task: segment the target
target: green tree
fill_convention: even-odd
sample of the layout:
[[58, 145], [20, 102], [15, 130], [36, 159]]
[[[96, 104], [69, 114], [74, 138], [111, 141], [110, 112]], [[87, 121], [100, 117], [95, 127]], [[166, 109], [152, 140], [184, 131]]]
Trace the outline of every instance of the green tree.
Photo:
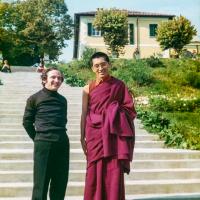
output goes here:
[[197, 32], [195, 28], [191, 23], [189, 20], [182, 16], [179, 16], [170, 21], [161, 23], [157, 30], [157, 36], [156, 38], [158, 42], [159, 42], [162, 49], [165, 50], [171, 48], [173, 48], [177, 53], [179, 55], [183, 48], [186, 44], [189, 44], [193, 37], [193, 36], [197, 34]]
[[92, 55], [96, 52], [96, 49], [92, 48], [86, 47], [83, 52], [81, 56], [81, 59], [84, 67], [89, 68], [91, 67], [90, 59]]
[[68, 14], [68, 10], [66, 5], [63, 0], [28, 0], [24, 1], [17, 1], [13, 3], [0, 3], [0, 49], [5, 57], [13, 64], [31, 64], [35, 61], [32, 59], [42, 57], [47, 53], [52, 60], [57, 59], [60, 54], [63, 47], [66, 47], [66, 41], [72, 37], [73, 22], [71, 18]]
[[11, 5], [7, 3], [0, 2], [0, 51], [2, 52], [3, 56], [3, 58], [7, 58], [8, 52], [10, 52], [13, 45], [14, 39], [14, 34], [12, 30], [12, 15], [13, 9]]
[[123, 10], [113, 9], [99, 9], [96, 14], [95, 19], [93, 23], [94, 27], [101, 32], [104, 39], [105, 44], [108, 45], [108, 49], [112, 54], [117, 56], [118, 57], [120, 53], [123, 54], [125, 45], [128, 44], [128, 17], [127, 19], [128, 14], [127, 11]]
[[23, 1], [19, 3], [18, 8], [18, 13], [21, 20], [15, 20], [16, 30], [20, 39], [20, 41], [24, 41], [29, 49], [33, 54], [38, 54], [42, 56], [47, 53], [50, 57], [50, 58], [55, 59], [59, 55], [62, 48], [66, 46], [66, 41], [72, 37], [72, 31], [73, 25], [71, 17], [67, 14], [68, 10], [66, 5], [63, 0], [26, 0], [28, 1]]

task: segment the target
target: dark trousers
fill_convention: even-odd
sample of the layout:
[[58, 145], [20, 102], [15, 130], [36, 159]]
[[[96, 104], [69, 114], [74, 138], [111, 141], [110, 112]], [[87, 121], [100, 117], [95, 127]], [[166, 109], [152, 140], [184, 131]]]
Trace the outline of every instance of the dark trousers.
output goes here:
[[67, 137], [64, 141], [60, 142], [39, 141], [35, 141], [34, 144], [34, 183], [32, 196], [32, 200], [47, 200], [48, 187], [49, 189], [49, 194], [50, 200], [64, 200], [68, 180], [69, 166], [69, 141]]

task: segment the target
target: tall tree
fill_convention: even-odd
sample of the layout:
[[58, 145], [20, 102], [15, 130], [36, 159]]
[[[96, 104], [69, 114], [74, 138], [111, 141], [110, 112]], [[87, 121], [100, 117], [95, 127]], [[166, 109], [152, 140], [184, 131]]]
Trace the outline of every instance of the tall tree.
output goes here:
[[12, 6], [8, 3], [2, 2], [0, 2], [0, 51], [2, 52], [3, 56], [3, 58], [7, 58], [7, 56], [11, 50], [11, 48], [13, 45], [14, 39], [14, 35], [15, 35], [12, 30], [12, 14], [13, 10]]
[[20, 0], [13, 3], [4, 3], [0, 2], [0, 49], [3, 53], [3, 57], [8, 58], [14, 64], [30, 64], [35, 61], [31, 60], [35, 57], [45, 56], [43, 54], [48, 54], [51, 59], [56, 59], [60, 55], [62, 47], [66, 47], [66, 41], [72, 37], [73, 22], [70, 16], [66, 5], [63, 0], [32, 0], [20, 1]]
[[66, 5], [63, 0], [27, 0], [19, 3], [17, 8], [19, 14], [20, 20], [16, 20], [15, 23], [18, 35], [21, 40], [28, 44], [30, 50], [34, 54], [39, 54], [42, 56], [47, 53], [51, 58], [54, 59], [59, 55], [62, 48], [66, 46], [65, 41], [72, 37], [72, 29], [73, 25], [71, 17], [67, 14], [68, 10]]
[[128, 14], [127, 11], [123, 10], [113, 9], [98, 9], [93, 24], [95, 28], [101, 32], [104, 39], [105, 44], [108, 45], [108, 49], [111, 53], [116, 55], [118, 57], [120, 53], [123, 54], [125, 45], [128, 44], [128, 17], [127, 19]]
[[191, 23], [189, 20], [182, 16], [179, 16], [170, 21], [161, 23], [157, 30], [157, 40], [160, 44], [161, 48], [164, 50], [171, 48], [173, 48], [177, 53], [179, 55], [183, 48], [186, 44], [189, 44], [193, 37], [194, 36], [198, 33], [197, 32], [195, 28]]

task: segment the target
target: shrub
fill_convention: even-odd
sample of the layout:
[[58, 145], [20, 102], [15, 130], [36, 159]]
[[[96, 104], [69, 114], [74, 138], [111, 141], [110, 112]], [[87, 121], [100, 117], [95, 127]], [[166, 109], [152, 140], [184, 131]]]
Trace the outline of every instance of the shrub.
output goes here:
[[182, 99], [175, 97], [176, 98], [171, 98], [164, 96], [159, 96], [155, 97], [155, 96], [151, 98], [149, 100], [151, 108], [157, 111], [162, 112], [173, 112], [177, 111], [182, 112], [192, 112], [197, 109], [200, 108], [200, 98], [194, 99]]
[[150, 89], [151, 89], [152, 93], [159, 94], [166, 94], [172, 89], [168, 82], [167, 81], [155, 80], [154, 81]]
[[67, 64], [60, 65], [59, 68], [63, 73], [64, 74], [66, 83], [70, 85], [71, 86], [80, 86], [80, 87], [84, 86], [87, 82], [89, 80], [93, 79], [93, 73], [91, 69], [86, 68], [82, 68], [83, 64], [82, 61], [78, 60], [75, 60]]
[[[171, 128], [172, 132], [172, 133], [170, 141], [172, 141], [172, 139], [175, 135], [179, 134], [179, 135], [182, 140], [178, 142], [176, 141], [171, 145], [176, 146], [182, 148], [196, 149], [200, 149], [200, 122], [199, 113], [191, 113], [185, 112], [183, 113], [175, 112], [173, 113], [167, 113], [165, 114], [167, 118], [170, 118], [171, 124], [170, 130]], [[164, 132], [166, 133], [163, 133], [163, 137], [168, 133]], [[167, 142], [168, 146], [170, 145], [169, 141], [168, 143]]]
[[152, 83], [153, 79], [151, 72], [151, 71], [145, 63], [146, 62], [143, 62], [139, 60], [137, 60], [134, 66], [131, 71], [133, 74], [132, 73], [133, 78], [137, 83], [139, 85], [150, 85], [148, 84]]
[[84, 81], [81, 79], [77, 77], [79, 76], [75, 75], [69, 75], [65, 73], [65, 82], [71, 86], [74, 87], [74, 86], [83, 87], [85, 85], [85, 81]]
[[157, 57], [153, 56], [149, 56], [151, 57], [145, 59], [145, 60], [149, 66], [153, 68], [160, 67], [164, 67], [164, 65], [162, 61]]
[[186, 148], [187, 145], [186, 144], [184, 140], [183, 136], [180, 132], [180, 130], [175, 126], [177, 125], [173, 125], [169, 124], [171, 125], [167, 128], [169, 129], [163, 129], [159, 134], [160, 138], [164, 139], [166, 145], [169, 146], [173, 146], [178, 147], [182, 146], [182, 147]]
[[187, 73], [185, 76], [187, 83], [191, 86], [195, 88], [196, 88], [200, 89], [200, 72], [196, 73], [198, 72], [190, 71], [192, 72]]
[[153, 79], [152, 75], [151, 70], [147, 65], [145, 61], [139, 60], [136, 61], [136, 62], [132, 60], [128, 60], [125, 62], [122, 60], [123, 65], [121, 64], [117, 66], [114, 64], [116, 64], [114, 61], [113, 65], [117, 70], [114, 71], [113, 75], [118, 77], [118, 78], [123, 80], [129, 85], [130, 82], [132, 84], [135, 83], [140, 86], [149, 85], [151, 82], [152, 84]]
[[48, 68], [51, 67], [56, 67], [56, 69], [59, 65], [55, 63], [48, 63], [44, 65]]
[[91, 48], [87, 47], [86, 47], [83, 52], [81, 57], [82, 65], [83, 63], [82, 67], [90, 68], [91, 66], [90, 59], [92, 55], [96, 52], [96, 49]]
[[149, 131], [157, 133], [163, 130], [168, 128], [170, 123], [169, 119], [163, 117], [161, 113], [148, 110], [148, 109], [146, 110], [141, 107], [137, 107], [137, 116], [143, 123], [143, 124]]
[[142, 122], [147, 130], [154, 133], [158, 133], [158, 134], [162, 140], [163, 138], [165, 143], [167, 146], [174, 146], [180, 148], [196, 149], [200, 150], [200, 127], [199, 114], [197, 113], [170, 113], [170, 115], [167, 113], [162, 113], [148, 109], [146, 109], [143, 107], [137, 107], [138, 118], [141, 119]]
[[188, 126], [182, 123], [174, 123], [176, 124], [171, 124], [168, 129], [166, 129], [162, 130], [159, 134], [161, 138], [165, 140], [165, 144], [168, 146], [174, 146], [178, 148], [191, 149], [195, 150], [199, 150], [200, 148], [200, 131], [198, 130], [194, 127]]
[[185, 49], [181, 52], [180, 57], [183, 58], [187, 58], [185, 59], [189, 58], [193, 58], [193, 56], [192, 52], [191, 52], [186, 49]]

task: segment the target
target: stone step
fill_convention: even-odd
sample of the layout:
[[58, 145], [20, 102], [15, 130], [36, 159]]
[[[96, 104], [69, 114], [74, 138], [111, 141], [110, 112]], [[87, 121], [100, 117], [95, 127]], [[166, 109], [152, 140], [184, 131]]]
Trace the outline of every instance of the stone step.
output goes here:
[[[1, 136], [4, 137], [7, 135], [9, 137], [13, 137], [11, 136], [15, 137], [15, 135], [20, 135], [22, 136], [27, 135], [27, 134], [24, 128], [23, 127], [22, 125], [21, 127], [17, 129], [13, 129], [7, 128], [9, 129], [5, 128], [0, 128], [0, 138]], [[74, 129], [68, 128], [67, 131], [70, 135], [80, 135], [80, 130], [78, 129]]]
[[126, 200], [200, 200], [200, 194], [199, 192], [195, 193], [186, 193], [183, 191], [184, 192], [174, 193], [172, 194], [168, 193], [164, 193], [156, 194], [152, 193], [148, 194], [132, 195], [126, 195]]
[[[3, 141], [0, 141], [0, 149], [6, 149], [19, 148], [19, 147], [23, 149], [28, 149], [33, 148], [33, 142], [31, 141], [11, 141], [7, 142]], [[160, 148], [164, 146], [163, 142], [161, 141], [136, 141], [135, 146], [137, 148]], [[81, 146], [79, 138], [78, 140], [72, 141], [74, 140], [70, 140], [70, 148], [80, 148]]]
[[[82, 98], [82, 94], [80, 93], [77, 94], [72, 92], [73, 91], [67, 91], [65, 92], [60, 92], [60, 94], [61, 94], [67, 98], [68, 101], [68, 99], [79, 100], [79, 102]], [[22, 100], [26, 99], [35, 92], [39, 91], [37, 90], [36, 90], [32, 92], [16, 91], [15, 89], [16, 94], [14, 95], [18, 98], [15, 100]], [[3, 101], [7, 102], [7, 101], [10, 97], [9, 93], [10, 93], [7, 89], [4, 91], [0, 90], [1, 96], [1, 101]], [[11, 98], [10, 100], [11, 100], [15, 101]], [[12, 93], [14, 92], [13, 90]], [[23, 88], [22, 89], [23, 91]]]
[[[24, 90], [23, 85], [20, 90], [20, 88], [19, 88], [16, 90], [12, 90], [12, 91], [5, 88], [5, 90], [0, 89], [1, 96], [1, 98], [2, 96], [1, 101], [6, 100], [10, 97], [10, 94], [13, 94], [15, 91], [15, 96], [20, 99], [25, 99], [31, 95], [39, 91], [41, 88], [36, 89], [32, 90]], [[63, 91], [59, 91], [60, 94], [64, 96], [68, 99], [68, 98], [76, 100], [81, 100], [82, 94], [82, 92], [78, 92], [78, 93], [73, 91], [67, 90]]]
[[[154, 170], [163, 169], [161, 170], [170, 169], [180, 169], [180, 171], [183, 169], [189, 169], [193, 170], [199, 169], [200, 165], [200, 159], [188, 159], [182, 158], [184, 159], [164, 160], [158, 160], [160, 159], [154, 160], [155, 159], [147, 160], [136, 160], [135, 158], [131, 164], [131, 169], [148, 170]], [[17, 171], [21, 171], [32, 170], [33, 162], [33, 161], [29, 159], [23, 160], [15, 160], [1, 159], [0, 162], [0, 170], [5, 171], [3, 170], [8, 171], [12, 170]], [[86, 168], [86, 161], [84, 157], [83, 156], [81, 160], [70, 159], [70, 169], [77, 170], [85, 170]]]
[[[24, 84], [20, 84], [19, 82], [19, 86], [17, 84], [17, 88], [15, 87], [13, 87], [14, 82], [4, 82], [4, 83], [3, 87], [2, 85], [0, 91], [8, 91], [7, 95], [8, 94], [11, 94], [12, 92], [17, 91], [22, 93], [37, 92], [37, 91], [42, 89], [42, 86], [39, 84], [32, 85], [31, 82], [25, 82]], [[66, 91], [71, 93], [66, 94], [68, 95], [73, 95], [71, 94], [81, 95], [82, 91], [82, 88], [72, 87], [71, 87], [67, 85], [61, 85], [61, 87], [59, 89], [59, 93], [65, 93]], [[19, 81], [20, 83], [20, 80], [18, 80]]]
[[[169, 193], [163, 194], [165, 193], [159, 194], [149, 194], [131, 195], [126, 195], [126, 200], [200, 200], [200, 193], [187, 193], [181, 192], [183, 193], [179, 193], [167, 194]], [[30, 197], [7, 197], [1, 198], [0, 196], [0, 200], [30, 200]], [[83, 200], [83, 196], [68, 196], [64, 198], [66, 199], [64, 200]], [[46, 199], [49, 200], [49, 198]]]
[[[21, 84], [17, 85], [17, 89], [15, 86], [14, 89], [12, 83], [8, 83], [10, 84], [4, 82], [4, 85], [0, 87], [0, 92], [5, 92], [4, 95], [7, 96], [10, 94], [11, 94], [16, 91], [16, 92], [24, 94], [24, 95], [27, 94], [36, 92], [42, 89], [41, 85], [31, 85], [31, 83]], [[58, 92], [62, 94], [64, 93], [65, 94], [68, 96], [77, 95], [77, 96], [81, 96], [82, 94], [82, 89], [75, 89], [71, 87], [66, 87], [63, 85], [61, 85]], [[6, 92], [7, 90], [7, 94]], [[30, 85], [27, 85], [28, 84]]]
[[[197, 151], [192, 151], [180, 150], [172, 149], [152, 148], [136, 148], [134, 152], [134, 159], [138, 159], [142, 160], [149, 159], [188, 159], [200, 159], [200, 153]], [[32, 149], [26, 149], [26, 151], [23, 150], [25, 149], [0, 149], [0, 159], [32, 159]], [[84, 156], [82, 149], [70, 149], [70, 158], [73, 160], [79, 160], [85, 157]]]
[[[0, 110], [1, 114], [0, 112], [0, 119], [4, 119], [4, 118], [9, 120], [10, 119], [23, 119], [24, 111], [18, 110], [20, 111], [15, 110], [17, 111], [13, 111], [17, 113], [9, 113], [8, 115], [7, 110], [1, 111], [3, 110]], [[76, 118], [74, 119], [78, 118], [79, 119], [81, 115], [80, 112], [70, 112], [70, 114], [69, 112], [67, 116], [69, 119], [73, 118], [71, 119]]]
[[[7, 109], [0, 107], [0, 113], [4, 118], [6, 114], [8, 116], [15, 115], [19, 115], [23, 116], [24, 112], [24, 107], [23, 109], [15, 108], [17, 109], [7, 108]], [[77, 111], [76, 111], [72, 109], [68, 108], [68, 115], [73, 115], [80, 116], [81, 114], [79, 110]]]
[[[14, 105], [5, 105], [3, 106], [5, 107], [0, 107], [0, 114], [5, 114], [3, 113], [10, 114], [19, 114], [23, 115], [24, 113], [25, 108], [25, 104], [23, 105], [18, 106]], [[69, 113], [72, 114], [77, 114], [77, 112], [79, 117], [81, 114], [81, 106], [73, 106], [75, 105], [71, 106], [69, 101], [68, 103], [68, 107], [67, 111], [69, 115]], [[6, 113], [5, 108], [7, 108], [7, 112]], [[14, 104], [14, 102], [12, 103]], [[2, 106], [1, 103], [0, 104]]]
[[[12, 94], [12, 92], [16, 91], [20, 93], [26, 94], [29, 93], [33, 93], [38, 91], [42, 89], [43, 88], [41, 84], [40, 83], [38, 84], [33, 85], [33, 84], [29, 82], [25, 82], [24, 84], [19, 83], [19, 87], [15, 85], [14, 86], [12, 82], [9, 83], [4, 81], [0, 88], [0, 92], [4, 92], [8, 91], [8, 93], [5, 93], [5, 95]], [[67, 85], [63, 84], [62, 84], [58, 91], [60, 94], [64, 93], [69, 96], [73, 94], [80, 95], [82, 94], [82, 88], [71, 87]], [[67, 92], [69, 93], [66, 93]]]
[[[13, 90], [12, 86], [9, 86], [4, 84], [4, 85], [0, 87], [0, 92], [4, 98], [9, 97], [9, 94], [13, 94], [14, 91], [16, 95], [17, 96], [22, 97], [29, 96], [37, 92], [43, 88], [40, 86], [29, 86], [29, 87], [22, 85], [17, 86], [17, 89], [16, 86]], [[73, 88], [68, 87], [66, 88], [60, 88], [58, 92], [59, 93], [66, 96], [67, 97], [77, 97], [81, 98], [82, 94], [82, 90], [73, 90]]]
[[[20, 123], [10, 123], [12, 124], [6, 123], [0, 123], [0, 136], [3, 135], [13, 135], [13, 136], [17, 134], [26, 134], [26, 132], [22, 124], [22, 122]], [[80, 123], [73, 119], [71, 119], [69, 123], [66, 127], [67, 127], [67, 132], [70, 134], [80, 134]], [[145, 131], [140, 131], [137, 127], [136, 130], [135, 136], [138, 137], [142, 137], [144, 136], [152, 140], [159, 140], [159, 139], [158, 135], [150, 134], [149, 134]], [[74, 123], [71, 122], [74, 121]]]
[[23, 115], [24, 111], [24, 109], [17, 109], [19, 108], [15, 109], [8, 109], [10, 108], [7, 109], [0, 107], [0, 111], [1, 115], [14, 115], [12, 114], [17, 115]]
[[[26, 99], [23, 100], [25, 101], [16, 102], [13, 98], [13, 101], [6, 101], [8, 100], [2, 101], [0, 98], [0, 104], [2, 107], [3, 108], [21, 109], [23, 109], [26, 104]], [[78, 100], [72, 99], [69, 101], [68, 102], [68, 108], [72, 108], [70, 107], [77, 108], [81, 108], [82, 104], [81, 99]]]
[[[9, 160], [1, 159], [0, 164], [0, 171], [31, 171], [33, 168], [33, 160]], [[86, 168], [86, 160], [82, 158], [82, 160], [70, 160], [70, 170], [85, 170]], [[1, 182], [1, 178], [0, 180]]]
[[[22, 122], [21, 124], [17, 123], [10, 123], [12, 124], [6, 123], [0, 123], [0, 128], [1, 126], [0, 130], [5, 129], [24, 129], [22, 125]], [[74, 124], [67, 124], [66, 128], [67, 127], [69, 129], [77, 129], [77, 132], [80, 128], [80, 124], [78, 123]]]
[[[31, 85], [29, 86], [27, 86], [23, 84], [22, 84], [18, 86], [13, 87], [13, 86], [10, 82], [9, 84], [4, 82], [4, 83], [5, 84], [1, 85], [0, 92], [4, 93], [3, 94], [3, 95], [8, 96], [9, 94], [13, 94], [13, 92], [16, 92], [17, 96], [19, 94], [25, 95], [27, 94], [29, 95], [37, 92], [43, 88], [39, 85], [34, 85], [34, 86], [29, 83], [26, 83], [27, 85], [29, 84]], [[74, 90], [70, 87], [66, 87], [63, 85], [61, 85], [61, 87], [58, 91], [59, 93], [63, 95], [70, 96], [74, 95], [81, 96], [82, 94], [82, 89]], [[7, 94], [6, 92], [7, 90]]]
[[[8, 106], [11, 103], [21, 104], [25, 104], [27, 99], [33, 94], [34, 94], [34, 92], [32, 93], [26, 93], [28, 94], [21, 93], [21, 94], [19, 93], [15, 95], [15, 100], [9, 96], [5, 96], [5, 94], [0, 91], [1, 97], [0, 101], [3, 103], [7, 104]], [[81, 95], [75, 95], [77, 94], [70, 96], [68, 96], [64, 94], [62, 94], [67, 100], [68, 103], [79, 104], [82, 102], [82, 99]]]
[[[20, 86], [16, 88], [16, 83], [17, 82], [11, 81], [4, 81], [4, 85], [2, 85], [1, 90], [7, 89], [9, 91], [17, 90], [18, 92], [18, 88], [20, 88], [24, 91], [26, 92], [26, 91], [30, 90], [30, 89], [34, 91], [34, 90], [37, 91], [38, 89], [42, 89], [43, 88], [41, 84], [41, 82], [35, 82], [33, 85], [33, 80], [30, 79], [28, 82], [26, 79], [23, 83], [22, 80], [18, 79], [14, 80], [20, 82], [17, 85], [17, 86], [19, 85]], [[82, 92], [82, 88], [80, 87], [72, 87], [66, 84], [62, 84], [60, 88], [59, 87], [59, 92], [65, 91], [68, 90], [66, 91], [71, 91], [73, 93], [77, 93], [77, 94], [81, 92]]]
[[[3, 129], [8, 129], [6, 128], [13, 129], [24, 129], [22, 125], [22, 121], [20, 125], [20, 123], [10, 123], [12, 124], [8, 123], [0, 123], [0, 128]], [[70, 129], [76, 129], [80, 127], [80, 124], [78, 123], [74, 124], [67, 124], [67, 128]]]
[[[15, 114], [4, 114], [0, 109], [0, 125], [7, 124], [8, 124], [8, 121], [11, 126], [11, 123], [16, 125], [18, 125], [16, 124], [21, 125], [22, 121], [23, 121], [23, 117], [24, 111], [20, 113], [17, 111], [15, 111]], [[79, 112], [68, 112], [69, 114], [67, 116], [68, 121], [67, 124], [77, 124], [78, 126], [80, 125], [81, 113]], [[135, 129], [140, 129], [140, 124], [135, 123]], [[145, 130], [141, 130], [138, 132], [142, 133], [146, 132], [144, 133], [150, 134]], [[12, 110], [11, 112], [13, 112]]]
[[[172, 193], [170, 194], [177, 193], [181, 193], [184, 191], [185, 193], [190, 192], [198, 193], [199, 189], [200, 179], [193, 179], [185, 181], [185, 180], [174, 179], [172, 180], [150, 180], [146, 181], [142, 180], [140, 181], [126, 181], [126, 193], [127, 195], [136, 194], [149, 194]], [[31, 196], [32, 187], [32, 183], [30, 182], [23, 183], [19, 182], [14, 182], [12, 183], [0, 183], [0, 191], [1, 197], [16, 197]], [[66, 196], [75, 196], [78, 194], [82, 196], [83, 194], [84, 186], [84, 182], [69, 182], [68, 185], [67, 189]]]
[[[6, 103], [7, 98], [11, 97], [8, 95], [12, 94], [15, 94], [16, 97], [20, 99], [25, 99], [33, 94], [38, 93], [36, 92], [41, 91], [39, 90], [43, 88], [40, 88], [36, 89], [36, 88], [27, 90], [29, 89], [24, 90], [24, 89], [22, 86], [20, 90], [20, 88], [14, 90], [10, 90], [5, 88], [5, 90], [0, 89], [0, 90], [0, 92], [2, 96], [1, 101], [5, 100]], [[59, 94], [63, 95], [64, 96], [68, 99], [81, 100], [82, 95], [82, 91], [80, 92], [75, 92], [68, 89], [66, 90], [59, 90]], [[0, 87], [1, 88], [3, 86]]]
[[[30, 196], [28, 197], [5, 197], [1, 198], [0, 196], [0, 200], [30, 200]], [[83, 200], [83, 196], [70, 196], [72, 197], [67, 196], [64, 200]], [[46, 199], [49, 200], [49, 198]]]
[[[18, 117], [1, 117], [0, 115], [0, 124], [6, 123], [10, 122], [11, 123], [17, 124], [15, 123], [21, 124], [23, 120], [23, 117], [22, 116]], [[68, 120], [68, 124], [75, 124], [79, 125], [80, 123], [80, 116], [71, 115], [70, 117], [70, 114], [67, 118]]]
[[[37, 76], [37, 77], [30, 74], [30, 76], [25, 75], [26, 77], [26, 79], [25, 79], [22, 77], [7, 77], [5, 76], [2, 78], [2, 73], [1, 76], [2, 80], [4, 81], [4, 86], [3, 84], [2, 88], [7, 87], [5, 88], [13, 89], [13, 86], [16, 86], [16, 83], [17, 81], [20, 86], [24, 86], [24, 88], [25, 90], [27, 85], [28, 89], [30, 86], [33, 86], [37, 88], [42, 88], [40, 76]], [[62, 89], [66, 89], [66, 88], [70, 90], [73, 88], [74, 88], [74, 91], [81, 91], [82, 88], [80, 87], [72, 87], [64, 83], [63, 83], [60, 88], [60, 90]]]
[[[26, 80], [24, 79], [15, 77], [14, 80], [7, 80], [9, 79], [5, 80], [4, 78], [4, 84], [1, 89], [6, 88], [9, 90], [14, 90], [16, 88], [17, 91], [16, 85], [16, 81], [18, 82], [17, 87], [19, 83], [19, 87], [24, 87], [24, 91], [26, 91], [27, 88], [33, 89], [33, 91], [35, 87], [35, 90], [40, 89], [42, 89], [42, 86], [40, 81], [40, 77], [26, 77], [30, 79], [28, 80], [27, 78]], [[61, 90], [66, 90], [66, 89], [70, 91], [77, 92], [83, 91], [81, 87], [72, 87], [66, 84], [62, 84], [60, 88], [58, 89]]]
[[[17, 103], [13, 101], [14, 102], [4, 102], [0, 101], [0, 104], [2, 108], [17, 109], [22, 109], [22, 111], [25, 107], [26, 103], [26, 101], [22, 102], [17, 102]], [[81, 102], [75, 103], [72, 102], [74, 101], [68, 103], [68, 109], [71, 110], [77, 111], [81, 111]]]
[[[14, 135], [19, 135], [24, 136], [22, 135], [27, 135], [27, 134], [23, 126], [21, 125], [15, 125], [3, 124], [3, 126], [0, 122], [0, 141], [2, 136], [4, 139], [7, 134], [9, 138], [10, 137], [13, 135], [14, 138], [16, 136]], [[148, 133], [144, 131], [140, 131], [140, 133], [136, 128], [136, 132], [135, 134], [136, 140], [151, 140], [152, 142], [160, 140], [158, 136], [159, 135], [148, 134]], [[67, 125], [67, 131], [68, 135], [80, 135], [80, 131], [79, 127], [80, 125], [78, 124], [76, 125]]]
[[[26, 103], [26, 101], [30, 95], [27, 95], [29, 96], [25, 96], [27, 97], [22, 99], [16, 97], [16, 98], [15, 102], [12, 98], [10, 99], [6, 99], [8, 100], [1, 98], [1, 101], [5, 100], [4, 101], [4, 106], [11, 107], [14, 109], [15, 108], [17, 108], [16, 104], [22, 104], [18, 106], [20, 106], [20, 108], [24, 108]], [[66, 97], [68, 105], [69, 106], [71, 107], [70, 103], [71, 104], [76, 104], [80, 107], [82, 105], [78, 105], [81, 103], [80, 97], [79, 99], [77, 98], [78, 99], [70, 98]], [[11, 102], [12, 104], [14, 105], [10, 106]]]
[[[30, 139], [25, 131], [22, 128], [17, 131], [16, 129], [16, 134], [9, 134], [5, 132], [0, 129], [0, 142], [3, 141], [20, 141], [24, 140], [25, 141], [30, 141]], [[153, 135], [146, 135], [140, 134], [142, 135], [136, 135], [135, 140], [138, 141], [154, 141], [156, 142], [158, 138]], [[70, 129], [66, 132], [68, 132], [69, 139], [72, 140], [79, 141], [80, 139], [80, 131], [70, 131]], [[18, 133], [20, 134], [17, 134]]]
[[[0, 120], [6, 120], [6, 122], [10, 120], [22, 121], [24, 112], [24, 109], [14, 109], [10, 108], [12, 109], [7, 108], [9, 109], [0, 108]], [[80, 111], [76, 111], [72, 109], [68, 108], [68, 116], [67, 114], [68, 119], [76, 119], [80, 120], [81, 113]], [[136, 119], [135, 122], [135, 127], [141, 128], [142, 126], [139, 121], [139, 120]], [[139, 131], [144, 131], [148, 132], [145, 130], [141, 130]]]
[[[143, 170], [139, 169], [132, 169], [129, 175], [125, 174], [125, 180], [148, 180], [167, 180], [180, 179], [178, 180], [184, 179], [187, 183], [188, 179], [199, 179], [200, 181], [200, 168], [196, 169], [169, 169], [165, 168], [167, 169], [153, 169], [148, 170], [148, 169]], [[6, 170], [7, 171], [0, 171], [0, 181], [1, 183], [22, 182], [32, 182], [33, 180], [33, 174], [32, 170], [20, 171], [13, 171], [15, 170], [10, 171]], [[86, 170], [79, 170], [81, 169], [76, 170], [70, 169], [69, 174], [69, 181], [84, 182], [85, 180]]]
[[[22, 134], [10, 135], [2, 135], [0, 132], [0, 140], [1, 142], [10, 141], [14, 141], [12, 140], [17, 141], [22, 141], [22, 140], [26, 142], [28, 141], [32, 141], [31, 140], [27, 134], [26, 133]], [[70, 140], [76, 140], [76, 141], [80, 140], [80, 135], [76, 134], [78, 135], [72, 135], [68, 134]]]

